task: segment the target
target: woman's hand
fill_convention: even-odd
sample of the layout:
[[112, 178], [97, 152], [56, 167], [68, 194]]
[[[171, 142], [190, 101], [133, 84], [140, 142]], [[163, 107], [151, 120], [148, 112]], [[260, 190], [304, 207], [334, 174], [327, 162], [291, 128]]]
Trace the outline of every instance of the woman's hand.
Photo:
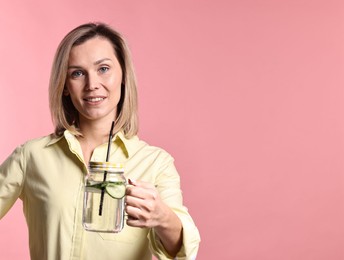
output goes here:
[[175, 257], [182, 245], [183, 238], [182, 235], [182, 225], [180, 220], [176, 214], [162, 201], [156, 188], [153, 184], [141, 181], [134, 181], [129, 179], [129, 185], [126, 190], [126, 206], [125, 210], [128, 215], [127, 225], [134, 227], [141, 227], [154, 228], [155, 232], [160, 239], [166, 250], [170, 256]]
[[128, 215], [127, 225], [134, 227], [143, 227], [152, 228], [163, 224], [170, 210], [162, 201], [157, 190], [153, 184], [147, 182], [130, 180], [129, 178], [129, 185], [126, 191], [126, 206], [125, 210]]

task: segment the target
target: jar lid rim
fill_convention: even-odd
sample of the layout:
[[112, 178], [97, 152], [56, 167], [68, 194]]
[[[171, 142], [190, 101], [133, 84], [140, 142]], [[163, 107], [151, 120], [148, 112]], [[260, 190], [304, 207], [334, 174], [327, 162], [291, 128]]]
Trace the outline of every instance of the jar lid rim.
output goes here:
[[123, 163], [119, 163], [107, 162], [98, 162], [92, 161], [90, 162], [89, 163], [89, 167], [105, 167], [120, 168], [124, 168], [124, 167]]

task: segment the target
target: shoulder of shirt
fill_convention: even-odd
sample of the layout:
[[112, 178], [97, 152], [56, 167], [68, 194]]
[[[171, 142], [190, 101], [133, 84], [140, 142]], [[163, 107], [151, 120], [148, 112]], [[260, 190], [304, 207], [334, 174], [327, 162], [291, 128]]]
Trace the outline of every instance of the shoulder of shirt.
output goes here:
[[56, 140], [57, 138], [53, 135], [55, 134], [52, 134], [48, 135], [32, 139], [28, 140], [20, 145], [18, 145], [14, 151], [14, 153], [21, 153], [25, 156], [27, 156], [34, 153], [34, 154], [42, 152], [43, 149], [47, 147], [47, 146], [52, 140]]
[[136, 135], [130, 138], [126, 138], [123, 134], [124, 133], [120, 133], [116, 136], [122, 141], [130, 156], [138, 152], [144, 153], [148, 155], [154, 155], [167, 158], [168, 157], [172, 158], [172, 156], [165, 150], [163, 148], [151, 145], [146, 142], [142, 140]]
[[32, 139], [31, 139], [27, 141], [20, 146], [24, 148], [24, 149], [28, 149], [41, 148], [45, 147], [52, 143], [56, 142], [62, 138], [63, 137], [57, 137], [53, 134], [49, 134], [51, 135], [48, 135]]

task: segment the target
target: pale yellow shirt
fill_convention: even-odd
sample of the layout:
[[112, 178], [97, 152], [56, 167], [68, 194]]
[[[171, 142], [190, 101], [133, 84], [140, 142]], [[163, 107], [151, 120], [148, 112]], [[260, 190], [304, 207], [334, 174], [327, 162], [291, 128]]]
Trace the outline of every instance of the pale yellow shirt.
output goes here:
[[[52, 135], [30, 141], [17, 148], [0, 167], [0, 219], [4, 216], [19, 197], [23, 202], [24, 212], [28, 226], [30, 254], [32, 260], [66, 260], [70, 259], [99, 260], [144, 260], [152, 258], [152, 253], [160, 259], [170, 259], [153, 229], [128, 227], [126, 224], [120, 233], [101, 233], [85, 231], [82, 225], [82, 214], [84, 190], [84, 179], [87, 172], [79, 142], [70, 132], [65, 131], [64, 136], [57, 138]], [[125, 177], [152, 183], [156, 186], [162, 199], [179, 217], [183, 225], [183, 245], [176, 259], [196, 259], [200, 239], [198, 231], [194, 223], [182, 201], [182, 194], [180, 188], [180, 178], [175, 168], [172, 157], [162, 149], [148, 145], [136, 136], [127, 140], [121, 132], [113, 137], [109, 162], [123, 163], [125, 167]], [[106, 160], [107, 144], [103, 144], [95, 149], [90, 161], [102, 161]]]

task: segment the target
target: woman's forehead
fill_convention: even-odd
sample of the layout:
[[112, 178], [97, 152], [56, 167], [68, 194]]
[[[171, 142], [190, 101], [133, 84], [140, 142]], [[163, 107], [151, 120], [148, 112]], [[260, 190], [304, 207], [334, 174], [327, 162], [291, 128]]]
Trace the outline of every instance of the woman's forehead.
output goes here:
[[101, 61], [109, 60], [118, 62], [114, 50], [112, 43], [106, 38], [95, 37], [88, 40], [83, 43], [72, 48], [69, 57], [69, 63], [77, 62], [98, 63]]

